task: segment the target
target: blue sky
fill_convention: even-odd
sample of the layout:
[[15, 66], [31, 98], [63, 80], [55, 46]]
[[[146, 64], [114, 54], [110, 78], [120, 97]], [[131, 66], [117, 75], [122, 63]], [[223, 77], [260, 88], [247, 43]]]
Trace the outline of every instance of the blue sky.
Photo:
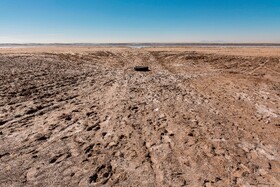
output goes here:
[[65, 42], [141, 42], [280, 42], [280, 0], [0, 0], [0, 43], [16, 43], [40, 42], [44, 43]]

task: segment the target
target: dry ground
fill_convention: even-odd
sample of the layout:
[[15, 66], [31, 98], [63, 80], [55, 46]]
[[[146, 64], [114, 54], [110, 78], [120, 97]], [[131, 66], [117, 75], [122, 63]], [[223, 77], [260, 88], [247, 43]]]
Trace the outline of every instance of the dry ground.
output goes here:
[[[0, 186], [132, 186], [280, 186], [280, 48], [150, 48], [140, 49], [118, 48], [53, 47], [43, 48], [0, 49]], [[134, 65], [149, 65], [151, 72], [133, 72]]]

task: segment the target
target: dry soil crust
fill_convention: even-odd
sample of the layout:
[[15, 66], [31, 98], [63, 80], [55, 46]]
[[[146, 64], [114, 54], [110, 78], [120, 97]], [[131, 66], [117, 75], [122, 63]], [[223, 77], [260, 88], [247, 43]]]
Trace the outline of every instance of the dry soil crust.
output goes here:
[[[224, 52], [220, 49], [207, 53], [203, 50], [155, 48], [143, 49], [114, 48], [74, 49], [63, 50], [59, 48], [57, 52], [40, 49], [26, 50], [5, 50], [0, 55], [0, 186], [166, 186], [280, 186], [280, 56], [270, 54], [250, 56]], [[137, 72], [132, 69], [137, 65], [149, 66], [150, 72]]]

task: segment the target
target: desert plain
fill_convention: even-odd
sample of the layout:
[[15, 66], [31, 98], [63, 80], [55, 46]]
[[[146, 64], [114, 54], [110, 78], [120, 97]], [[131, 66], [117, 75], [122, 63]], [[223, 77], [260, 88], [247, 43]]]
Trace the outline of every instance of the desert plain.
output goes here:
[[[0, 186], [39, 186], [145, 186], [149, 187], [156, 186], [241, 186], [280, 187], [280, 48], [276, 47], [149, 47], [145, 48], [111, 47], [46, 46], [25, 48], [0, 48]], [[150, 72], [137, 72], [132, 68], [139, 65], [149, 66]]]

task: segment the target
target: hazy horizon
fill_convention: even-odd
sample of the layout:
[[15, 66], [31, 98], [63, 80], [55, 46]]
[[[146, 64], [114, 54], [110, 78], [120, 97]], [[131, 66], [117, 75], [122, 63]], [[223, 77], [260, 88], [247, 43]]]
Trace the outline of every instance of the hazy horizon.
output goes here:
[[83, 44], [85, 45], [90, 44], [88, 45], [95, 44], [106, 44], [104, 45], [109, 44], [172, 44], [195, 44], [280, 44], [280, 40], [279, 42], [245, 42], [247, 41], [243, 42], [240, 41], [236, 42], [218, 41], [208, 41], [190, 42], [77, 42], [73, 41], [75, 42], [0, 42], [0, 45], [6, 45], [4, 44], [11, 45], [17, 45], [40, 44], [44, 45], [59, 44], [63, 45], [74, 44]]
[[73, 0], [49, 0], [45, 1], [27, 0], [0, 0], [0, 43], [94, 43], [280, 43], [280, 1], [274, 0], [201, 0], [176, 0], [172, 1], [166, 0], [105, 0], [101, 1], [97, 0], [85, 0], [81, 1]]

